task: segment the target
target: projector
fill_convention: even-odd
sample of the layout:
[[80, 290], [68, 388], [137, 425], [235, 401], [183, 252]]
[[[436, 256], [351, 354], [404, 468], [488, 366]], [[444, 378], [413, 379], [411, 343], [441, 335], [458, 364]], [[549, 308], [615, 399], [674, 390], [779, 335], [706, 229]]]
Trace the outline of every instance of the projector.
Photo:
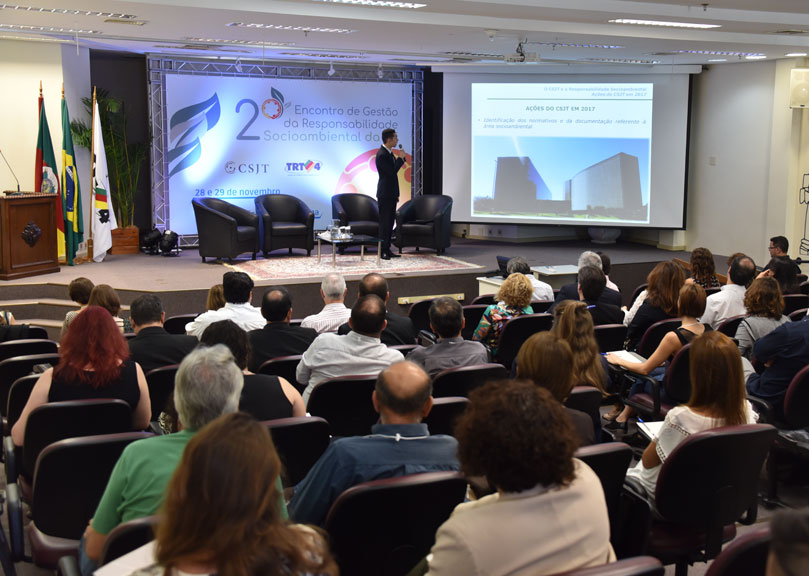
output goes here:
[[525, 53], [515, 52], [515, 53], [504, 55], [504, 62], [509, 63], [539, 62], [539, 55], [536, 53]]

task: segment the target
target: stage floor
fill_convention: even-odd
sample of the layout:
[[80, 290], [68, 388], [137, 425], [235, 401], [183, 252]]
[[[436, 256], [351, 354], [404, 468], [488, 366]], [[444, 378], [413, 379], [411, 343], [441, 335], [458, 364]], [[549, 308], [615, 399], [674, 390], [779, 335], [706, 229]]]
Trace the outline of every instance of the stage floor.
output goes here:
[[[230, 269], [222, 264], [227, 260], [202, 262], [196, 250], [187, 248], [177, 257], [150, 256], [145, 254], [123, 255], [108, 255], [102, 263], [91, 262], [71, 267], [63, 265], [61, 272], [8, 281], [0, 281], [0, 286], [39, 284], [67, 285], [77, 277], [87, 277], [95, 283], [106, 283], [119, 290], [150, 291], [207, 290], [210, 286], [221, 282], [222, 274]], [[496, 269], [496, 255], [524, 256], [531, 266], [575, 264], [580, 253], [585, 250], [602, 250], [610, 255], [613, 266], [661, 261], [677, 257], [688, 260], [689, 253], [667, 251], [640, 244], [621, 242], [611, 245], [599, 245], [586, 241], [574, 241], [523, 243], [484, 241], [453, 238], [451, 247], [447, 249], [446, 256], [481, 266], [480, 273]], [[286, 284], [319, 283], [319, 278], [284, 278], [282, 282]], [[284, 250], [271, 253], [268, 259], [285, 259], [290, 257]], [[280, 280], [270, 279], [255, 282], [259, 286], [277, 284]], [[294, 251], [292, 258], [307, 258], [301, 251]], [[249, 261], [250, 255], [243, 255], [233, 263]], [[382, 261], [378, 271], [384, 274], [387, 261]], [[445, 274], [469, 273], [468, 270], [450, 271]], [[329, 247], [325, 247], [324, 256], [330, 258]], [[724, 264], [724, 257], [717, 257], [717, 262]], [[412, 252], [413, 248], [407, 248], [404, 253]], [[433, 255], [431, 250], [424, 251]]]

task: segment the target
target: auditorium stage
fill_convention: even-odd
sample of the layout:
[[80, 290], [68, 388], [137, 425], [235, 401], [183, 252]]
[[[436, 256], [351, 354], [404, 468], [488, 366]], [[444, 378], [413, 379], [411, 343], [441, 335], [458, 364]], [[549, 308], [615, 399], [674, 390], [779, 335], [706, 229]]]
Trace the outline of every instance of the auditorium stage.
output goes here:
[[[396, 261], [381, 261], [378, 271], [386, 275], [391, 285], [392, 299], [447, 293], [464, 293], [467, 304], [478, 292], [477, 277], [496, 271], [496, 255], [524, 256], [531, 266], [575, 264], [580, 253], [585, 250], [603, 250], [611, 256], [613, 267], [611, 279], [617, 283], [628, 300], [635, 286], [642, 282], [654, 263], [676, 257], [687, 259], [689, 253], [667, 251], [636, 243], [621, 242], [611, 245], [597, 245], [585, 240], [523, 243], [486, 241], [453, 238], [452, 245], [446, 252], [447, 257], [479, 266], [457, 270], [425, 272], [385, 273]], [[150, 256], [145, 254], [125, 255], [108, 255], [102, 263], [87, 263], [71, 267], [63, 266], [60, 272], [17, 280], [0, 282], [0, 302], [36, 298], [67, 299], [66, 287], [73, 278], [84, 276], [96, 283], [107, 283], [118, 290], [125, 305], [142, 292], [159, 292], [169, 315], [204, 311], [206, 291], [212, 285], [221, 282], [222, 274], [232, 268], [224, 265], [227, 261], [202, 262], [196, 250], [186, 249], [177, 257]], [[257, 287], [281, 284], [289, 286], [293, 294], [295, 316], [300, 317], [317, 311], [322, 304], [319, 297], [319, 277], [292, 277], [283, 279], [271, 278], [256, 281]], [[316, 251], [307, 262], [305, 253], [296, 250], [291, 257], [283, 250], [271, 254], [267, 259], [288, 261], [299, 267], [304, 263], [316, 261]], [[357, 277], [348, 276], [350, 302], [356, 295]], [[364, 257], [376, 271], [376, 254], [372, 252]], [[330, 263], [331, 247], [325, 246], [323, 252], [323, 263]], [[250, 255], [242, 255], [233, 264], [250, 262]], [[257, 289], [254, 295], [254, 303], [259, 304], [263, 290]], [[392, 310], [406, 313], [406, 306], [392, 305]], [[718, 269], [723, 270], [724, 258], [717, 256]], [[424, 249], [421, 253], [433, 255], [434, 251]], [[409, 247], [404, 253], [411, 253], [415, 250]]]

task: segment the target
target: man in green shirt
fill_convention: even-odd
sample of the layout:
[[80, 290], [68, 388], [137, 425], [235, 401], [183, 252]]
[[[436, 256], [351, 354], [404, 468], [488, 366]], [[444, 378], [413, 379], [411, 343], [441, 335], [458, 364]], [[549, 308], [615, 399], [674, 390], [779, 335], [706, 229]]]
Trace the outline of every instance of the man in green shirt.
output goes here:
[[162, 502], [165, 489], [181, 458], [185, 446], [195, 432], [221, 415], [237, 411], [243, 384], [242, 373], [235, 364], [231, 353], [223, 344], [211, 347], [194, 349], [180, 364], [175, 380], [174, 401], [179, 417], [181, 432], [139, 440], [126, 447], [113, 470], [102, 498], [94, 516], [85, 532], [79, 552], [79, 561], [82, 574], [93, 574], [107, 536], [112, 529], [122, 523], [154, 514]]

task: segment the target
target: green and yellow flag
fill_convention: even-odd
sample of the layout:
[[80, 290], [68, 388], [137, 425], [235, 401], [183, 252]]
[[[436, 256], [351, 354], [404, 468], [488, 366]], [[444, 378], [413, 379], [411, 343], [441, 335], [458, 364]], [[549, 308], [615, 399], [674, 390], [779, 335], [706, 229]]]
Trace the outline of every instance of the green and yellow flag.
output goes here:
[[58, 239], [60, 256], [64, 254], [68, 265], [72, 265], [80, 243], [84, 241], [83, 232], [83, 222], [80, 187], [75, 161], [73, 141], [67, 104], [63, 94], [61, 103], [63, 136], [62, 149], [61, 191], [65, 227], [64, 236], [60, 234]]

